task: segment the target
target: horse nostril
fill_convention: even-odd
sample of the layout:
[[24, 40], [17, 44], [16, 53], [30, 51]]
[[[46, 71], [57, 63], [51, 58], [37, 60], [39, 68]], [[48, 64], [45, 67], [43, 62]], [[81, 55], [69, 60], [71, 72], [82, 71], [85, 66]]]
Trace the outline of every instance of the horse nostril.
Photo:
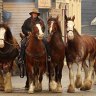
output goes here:
[[45, 34], [42, 34], [42, 38], [44, 35]]
[[43, 39], [44, 35], [44, 32], [43, 34], [39, 34], [38, 37], [38, 39], [41, 39], [39, 40]]
[[43, 31], [42, 34], [39, 34], [42, 38], [44, 35]]

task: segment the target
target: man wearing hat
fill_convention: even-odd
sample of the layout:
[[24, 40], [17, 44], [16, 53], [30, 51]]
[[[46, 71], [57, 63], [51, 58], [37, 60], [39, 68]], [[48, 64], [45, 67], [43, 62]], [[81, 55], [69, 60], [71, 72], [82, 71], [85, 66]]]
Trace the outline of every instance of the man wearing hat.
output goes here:
[[28, 32], [32, 32], [32, 26], [36, 23], [40, 23], [38, 22], [42, 23], [43, 26], [42, 27], [43, 33], [45, 30], [45, 26], [43, 21], [40, 17], [39, 19], [40, 14], [38, 10], [37, 9], [33, 9], [33, 11], [29, 13], [31, 17], [30, 17], [27, 19], [25, 21], [22, 27], [22, 31], [25, 35], [26, 37], [28, 34]]
[[24, 58], [25, 56], [24, 57], [25, 53], [26, 44], [28, 33], [33, 31], [33, 30], [32, 26], [36, 23], [40, 23], [44, 26], [42, 26], [43, 33], [45, 30], [45, 26], [43, 20], [39, 17], [40, 15], [39, 11], [37, 9], [33, 9], [32, 12], [28, 13], [30, 14], [30, 17], [25, 20], [21, 28], [22, 28], [22, 31], [25, 36], [21, 41], [21, 45], [20, 54], [18, 62], [20, 65], [20, 63], [24, 63]]

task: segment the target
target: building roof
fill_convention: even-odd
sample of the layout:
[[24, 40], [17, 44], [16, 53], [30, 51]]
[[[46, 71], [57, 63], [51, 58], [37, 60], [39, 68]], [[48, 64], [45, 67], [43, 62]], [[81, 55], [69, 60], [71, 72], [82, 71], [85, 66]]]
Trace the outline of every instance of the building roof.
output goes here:
[[91, 21], [91, 25], [96, 25], [96, 17]]

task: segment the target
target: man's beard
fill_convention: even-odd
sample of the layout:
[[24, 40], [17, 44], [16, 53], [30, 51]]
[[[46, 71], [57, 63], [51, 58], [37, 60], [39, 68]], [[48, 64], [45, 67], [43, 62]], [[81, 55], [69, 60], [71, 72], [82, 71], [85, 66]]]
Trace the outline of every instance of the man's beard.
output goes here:
[[35, 17], [35, 18], [32, 19], [35, 20], [39, 17]]

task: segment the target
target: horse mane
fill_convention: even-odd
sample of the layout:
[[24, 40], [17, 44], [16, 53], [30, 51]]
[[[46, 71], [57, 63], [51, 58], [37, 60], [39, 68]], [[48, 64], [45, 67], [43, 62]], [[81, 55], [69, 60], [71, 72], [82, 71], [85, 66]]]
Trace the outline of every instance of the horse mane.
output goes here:
[[62, 33], [61, 30], [61, 28], [60, 23], [57, 19], [56, 22], [58, 29], [59, 32]]
[[81, 37], [79, 36], [81, 36], [75, 27], [73, 30], [74, 35]]
[[8, 25], [6, 24], [0, 24], [0, 29], [2, 27], [6, 29], [5, 38], [6, 41], [12, 43], [13, 43], [13, 38], [12, 33]]

